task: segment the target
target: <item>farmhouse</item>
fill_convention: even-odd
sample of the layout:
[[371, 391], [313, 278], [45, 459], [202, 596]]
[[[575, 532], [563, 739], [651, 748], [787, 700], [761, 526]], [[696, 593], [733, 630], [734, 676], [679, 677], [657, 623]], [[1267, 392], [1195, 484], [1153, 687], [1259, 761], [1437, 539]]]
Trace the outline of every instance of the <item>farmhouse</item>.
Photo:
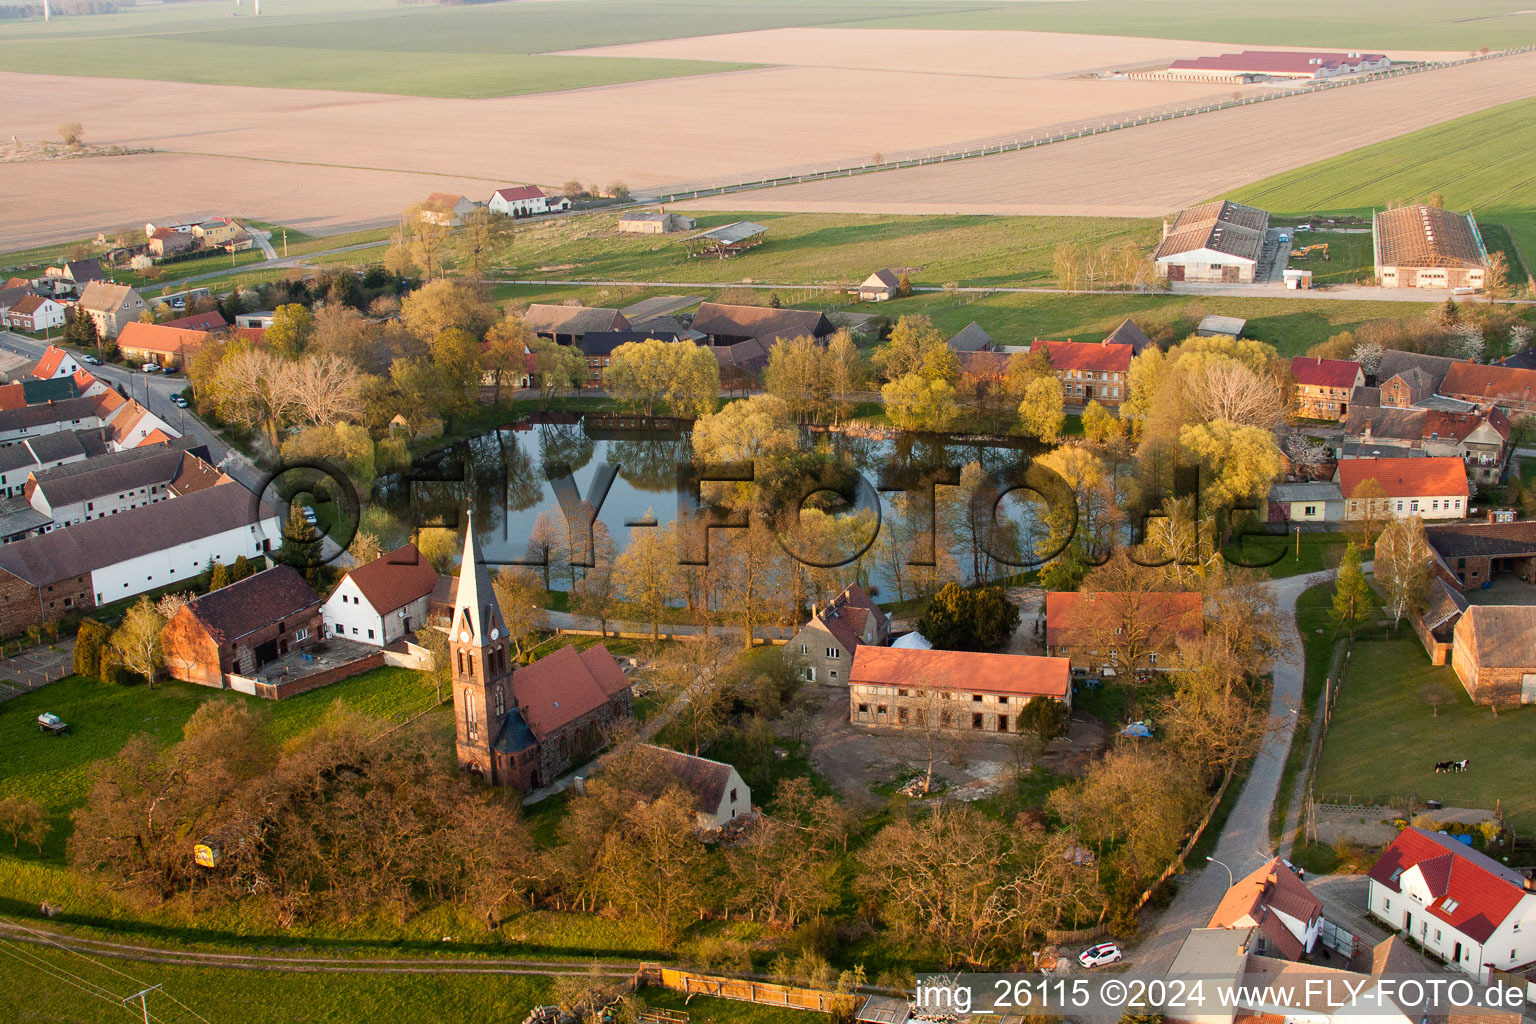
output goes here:
[[1133, 354], [1137, 354], [1153, 344], [1148, 336], [1133, 321], [1126, 319], [1111, 332], [1104, 340], [1110, 344], [1129, 344], [1132, 348]]
[[421, 555], [414, 544], [407, 544], [348, 572], [327, 599], [323, 608], [323, 634], [381, 647], [386, 646], [426, 624], [428, 604], [441, 575]]
[[1030, 347], [1030, 353], [1041, 352], [1048, 356], [1053, 370], [1063, 386], [1065, 401], [1067, 405], [1085, 405], [1092, 400], [1109, 407], [1117, 407], [1128, 395], [1127, 381], [1133, 350], [1129, 344], [1111, 344], [1107, 340], [1097, 343], [1086, 343], [1036, 340]]
[[439, 193], [432, 193], [420, 206], [418, 216], [421, 221], [444, 226], [461, 226], [464, 218], [474, 211], [479, 205], [462, 195]]
[[1358, 362], [1298, 356], [1291, 361], [1291, 373], [1294, 380], [1294, 399], [1297, 415], [1305, 418], [1335, 420], [1346, 419], [1349, 409], [1349, 400], [1354, 388], [1366, 384], [1363, 369]]
[[[1466, 515], [1469, 493], [1466, 469], [1461, 459], [1450, 457], [1433, 458], [1369, 458], [1340, 461], [1335, 477], [1345, 500], [1345, 519], [1351, 520], [1363, 519], [1375, 511], [1398, 517], [1417, 516], [1423, 519], [1461, 519]], [[1360, 496], [1357, 488], [1368, 480], [1379, 484], [1385, 496], [1372, 499]]]
[[89, 282], [106, 280], [99, 260], [92, 258], [66, 261], [59, 265], [47, 267], [45, 277], [68, 281], [82, 287]]
[[1481, 587], [1497, 573], [1513, 572], [1527, 582], [1536, 581], [1536, 522], [1438, 524], [1426, 529], [1426, 538], [1436, 559], [1435, 570], [1440, 577], [1460, 590]]
[[1377, 212], [1373, 218], [1373, 247], [1376, 279], [1382, 288], [1481, 289], [1484, 284], [1488, 255], [1472, 213], [1459, 214], [1436, 207], [1420, 204]]
[[1480, 482], [1496, 483], [1501, 477], [1509, 455], [1511, 426], [1508, 417], [1496, 408], [1481, 411], [1451, 412], [1425, 408], [1357, 407], [1350, 412], [1344, 431], [1346, 460], [1374, 450], [1392, 449], [1403, 456], [1454, 457], [1462, 459], [1471, 477]]
[[864, 646], [857, 647], [849, 675], [849, 711], [852, 724], [901, 728], [922, 727], [930, 714], [937, 714], [939, 727], [951, 730], [1005, 733], [1019, 733], [1018, 713], [1034, 698], [1071, 703], [1070, 667], [1066, 658]]
[[1256, 930], [1250, 952], [1296, 961], [1312, 951], [1317, 942], [1323, 921], [1321, 900], [1314, 896], [1302, 880], [1277, 856], [1230, 887], [1207, 925], [1212, 928], [1252, 928]]
[[882, 302], [898, 296], [900, 292], [900, 277], [893, 270], [883, 269], [874, 272], [862, 282], [858, 290], [860, 302]]
[[777, 340], [807, 336], [820, 340], [833, 333], [834, 327], [823, 312], [811, 310], [802, 310], [705, 302], [701, 304], [692, 321], [692, 329], [707, 336], [709, 345], [732, 345], [743, 341], [760, 340], [767, 349]]
[[130, 363], [152, 363], [167, 367], [182, 367], [211, 337], [204, 331], [183, 329], [165, 325], [134, 322], [124, 325], [118, 338], [118, 350]]
[[763, 243], [768, 228], [753, 222], [738, 222], [690, 236], [683, 240], [691, 258], [697, 256], [714, 256], [721, 259], [744, 252]]
[[5, 323], [12, 328], [32, 333], [44, 331], [64, 326], [65, 320], [65, 307], [51, 298], [38, 295], [29, 295], [18, 300], [10, 306], [5, 315]]
[[1162, 240], [1151, 255], [1160, 275], [1170, 281], [1252, 283], [1268, 225], [1268, 213], [1252, 207], [1225, 201], [1217, 201], [1188, 209], [1180, 213], [1171, 225], [1165, 220]]
[[178, 497], [206, 487], [229, 482], [229, 478], [186, 449], [193, 444], [187, 438], [113, 452], [79, 462], [31, 472], [22, 490], [31, 507], [48, 516], [53, 524], [50, 529], [67, 527]]
[[1536, 412], [1536, 371], [1495, 364], [1490, 365], [1462, 362], [1451, 365], [1440, 384], [1439, 392], [1442, 396], [1484, 406], [1493, 405], [1510, 415], [1521, 415]]
[[0, 630], [10, 636], [33, 625], [62, 618], [71, 611], [88, 609], [196, 577], [212, 558], [229, 564], [242, 555], [257, 559], [281, 541], [281, 518], [273, 508], [259, 503], [247, 489], [233, 483], [200, 490], [174, 500], [151, 504], [0, 547]]
[[525, 794], [555, 780], [599, 751], [613, 731], [634, 720], [630, 682], [604, 645], [578, 652], [575, 647], [564, 647], [532, 664], [512, 671], [505, 631], [488, 572], [471, 523], [466, 530], [465, 548], [448, 629], [456, 737], [456, 757], [461, 769], [493, 785], [513, 787]]
[[1389, 350], [1384, 353], [1376, 375], [1380, 388], [1380, 405], [1394, 407], [1410, 407], [1433, 399], [1452, 366], [1468, 361], [1451, 357], [1435, 356], [1396, 350]]
[[1506, 969], [1536, 960], [1536, 894], [1527, 888], [1522, 874], [1445, 835], [1410, 826], [1402, 831], [1368, 871], [1368, 908], [1371, 914], [1424, 947], [1429, 952], [1481, 982], [1490, 981], [1490, 969]]
[[647, 768], [651, 770], [653, 795], [657, 795], [668, 786], [676, 785], [692, 798], [696, 812], [697, 827], [702, 831], [713, 831], [740, 817], [745, 817], [751, 813], [751, 792], [735, 768], [729, 764], [649, 744], [637, 744], [637, 749]]
[[287, 564], [264, 570], [190, 601], [176, 612], [162, 629], [162, 646], [168, 673], [181, 681], [228, 689], [233, 675], [254, 676], [261, 668], [321, 636], [321, 600], [297, 570]]
[[82, 310], [93, 319], [98, 335], [103, 338], [115, 339], [125, 326], [136, 321], [145, 308], [145, 303], [142, 297], [130, 287], [97, 280], [87, 284], [77, 304], [77, 309]]
[[532, 303], [522, 317], [534, 334], [561, 344], [579, 346], [586, 333], [630, 330], [630, 323], [619, 310], [610, 308]]
[[857, 583], [852, 583], [823, 607], [814, 608], [811, 617], [790, 640], [789, 649], [797, 650], [805, 666], [805, 680], [842, 686], [859, 646], [882, 646], [889, 643], [891, 620]]
[[947, 345], [953, 351], [961, 355], [994, 350], [994, 339], [977, 322], [973, 321], [948, 340]]
[[697, 227], [697, 219], [687, 216], [662, 210], [635, 210], [621, 215], [618, 223], [619, 231], [625, 233], [650, 234], [666, 234], [684, 231], [694, 231]]
[[1385, 54], [1256, 50], [1245, 50], [1240, 52], [1173, 61], [1166, 71], [1146, 76], [1178, 81], [1248, 83], [1280, 80], [1315, 81], [1386, 69], [1391, 66], [1391, 60]]
[[1204, 634], [1202, 597], [1197, 593], [1169, 592], [1131, 593], [1101, 592], [1051, 592], [1046, 595], [1046, 653], [1069, 660], [1074, 671], [1110, 675], [1123, 671], [1178, 668], [1180, 663], [1179, 645], [1196, 641]]
[[487, 205], [491, 211], [500, 214], [519, 217], [547, 213], [550, 209], [550, 198], [540, 187], [529, 185], [500, 188], [492, 193]]

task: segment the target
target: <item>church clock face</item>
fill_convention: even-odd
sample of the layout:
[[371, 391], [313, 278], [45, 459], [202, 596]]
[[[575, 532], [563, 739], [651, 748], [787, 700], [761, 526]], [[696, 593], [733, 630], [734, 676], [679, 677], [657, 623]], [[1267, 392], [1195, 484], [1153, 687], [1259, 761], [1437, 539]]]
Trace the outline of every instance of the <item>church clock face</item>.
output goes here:
[[493, 627], [490, 632], [490, 640], [497, 640], [499, 637], [499, 628], [495, 628]]
[[470, 633], [466, 630], [461, 630], [460, 637], [461, 642], [466, 643], [470, 642]]

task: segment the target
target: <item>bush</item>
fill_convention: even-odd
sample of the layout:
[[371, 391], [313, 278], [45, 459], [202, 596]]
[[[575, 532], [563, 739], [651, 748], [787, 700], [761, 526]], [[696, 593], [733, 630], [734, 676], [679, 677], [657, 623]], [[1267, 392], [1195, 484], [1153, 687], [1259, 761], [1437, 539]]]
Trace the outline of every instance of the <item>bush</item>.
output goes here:
[[917, 624], [917, 629], [938, 649], [978, 651], [993, 650], [1006, 644], [1018, 627], [1020, 620], [1019, 608], [1011, 602], [1001, 587], [988, 587], [973, 591], [965, 589], [954, 583], [948, 583], [932, 597]]
[[76, 634], [73, 669], [76, 674], [98, 678], [102, 662], [102, 653], [105, 647], [109, 631], [105, 625], [93, 619], [82, 619]]

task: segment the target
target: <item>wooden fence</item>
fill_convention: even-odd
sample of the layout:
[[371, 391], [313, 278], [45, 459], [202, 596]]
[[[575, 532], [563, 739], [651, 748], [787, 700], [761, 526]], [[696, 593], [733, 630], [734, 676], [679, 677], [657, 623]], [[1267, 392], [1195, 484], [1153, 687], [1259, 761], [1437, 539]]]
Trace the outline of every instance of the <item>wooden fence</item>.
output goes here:
[[708, 975], [668, 968], [646, 968], [641, 974], [640, 982], [672, 989], [690, 995], [701, 995], [808, 1011], [831, 1012], [838, 999], [849, 999], [848, 995], [821, 990], [761, 981]]

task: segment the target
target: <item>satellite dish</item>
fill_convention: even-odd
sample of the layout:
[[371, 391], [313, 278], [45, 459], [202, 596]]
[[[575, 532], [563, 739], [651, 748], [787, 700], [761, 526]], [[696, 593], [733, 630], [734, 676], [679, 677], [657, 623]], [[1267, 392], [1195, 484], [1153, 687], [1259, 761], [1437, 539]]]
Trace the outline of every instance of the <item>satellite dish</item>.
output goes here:
[[470, 634], [468, 630], [461, 630], [460, 637], [461, 642], [468, 643], [470, 640]]

